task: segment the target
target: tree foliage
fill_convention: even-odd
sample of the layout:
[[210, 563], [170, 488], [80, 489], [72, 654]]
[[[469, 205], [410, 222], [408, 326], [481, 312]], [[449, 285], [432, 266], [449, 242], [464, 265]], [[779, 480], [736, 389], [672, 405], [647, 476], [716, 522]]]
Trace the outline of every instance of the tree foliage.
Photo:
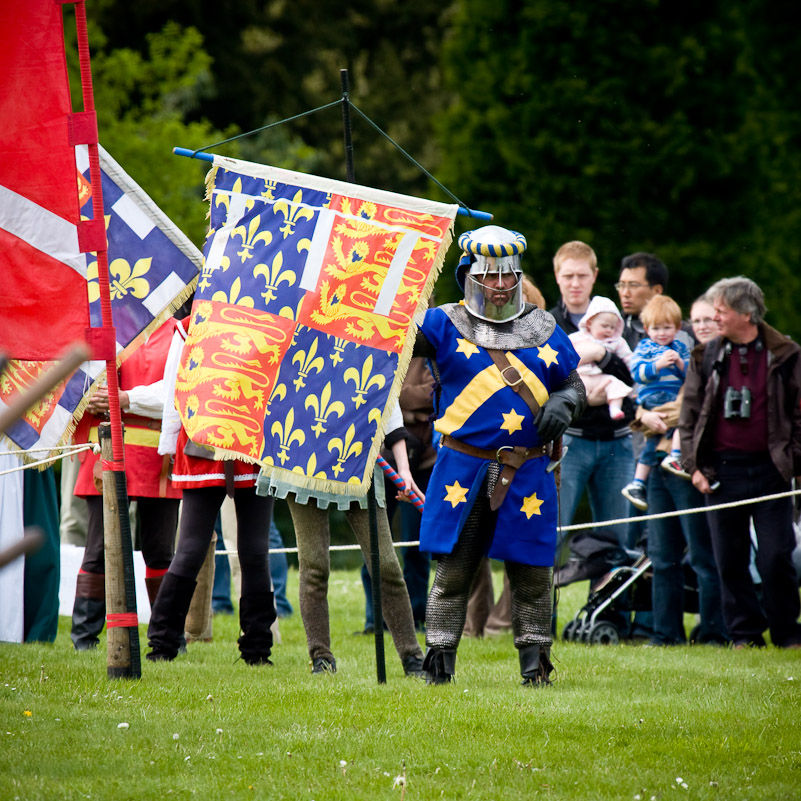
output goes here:
[[[585, 239], [599, 252], [602, 288], [610, 295], [621, 256], [637, 250], [658, 252], [672, 271], [670, 291], [685, 305], [718, 277], [745, 273], [764, 287], [778, 327], [801, 334], [793, 307], [801, 282], [797, 275], [801, 230], [797, 223], [801, 161], [797, 74], [798, 50], [783, 13], [790, 5], [761, 2], [678, 4], [656, 0], [579, 0], [567, 4], [544, 0], [460, 0], [442, 59], [448, 87], [459, 97], [442, 118], [439, 131], [445, 157], [440, 174], [452, 184], [458, 180], [470, 202], [493, 210], [499, 223], [524, 231], [529, 241], [528, 267], [540, 281], [551, 272], [551, 255], [566, 239]], [[554, 283], [545, 281], [547, 294], [556, 299]]]
[[[197, 0], [143, 0], [134, 4], [103, 0], [96, 17], [111, 46], [141, 51], [149, 32], [162, 29], [171, 20], [198, 29], [211, 62], [211, 82], [196, 108], [189, 114], [209, 119], [220, 130], [232, 125], [245, 132], [316, 109], [341, 98], [340, 69], [349, 69], [351, 101], [426, 167], [437, 164], [438, 153], [430, 121], [441, 105], [440, 74], [438, 67], [440, 34], [448, 14], [440, 2], [425, 0], [407, 4], [401, 0], [356, 0], [347, 4], [313, 1]], [[334, 178], [345, 179], [341, 107], [333, 107], [240, 141], [243, 157], [293, 169], [303, 169]], [[427, 179], [355, 113], [352, 120], [357, 181], [395, 191], [432, 193]], [[211, 142], [198, 137], [185, 146], [198, 147]]]
[[[100, 142], [182, 230], [198, 245], [202, 243], [206, 228], [203, 198], [205, 167], [200, 163], [172, 156], [172, 148], [188, 141], [223, 138], [223, 134], [201, 116], [190, 121], [189, 116], [198, 106], [211, 79], [211, 62], [203, 47], [199, 31], [172, 22], [144, 37], [142, 51], [111, 47], [102, 30], [90, 15], [89, 33], [94, 95]], [[79, 110], [83, 105], [79, 75], [75, 29], [69, 9], [65, 23], [68, 63], [73, 91], [73, 107]]]
[[[680, 4], [659, 0], [457, 0], [442, 5], [431, 0], [359, 0], [343, 5], [320, 0], [141, 0], [133, 5], [116, 0], [93, 0], [88, 9], [101, 140], [176, 222], [197, 241], [204, 227], [202, 165], [169, 155], [174, 144], [196, 149], [298, 114], [298, 119], [213, 150], [336, 178], [345, 178], [340, 107], [304, 114], [341, 97], [339, 69], [349, 69], [352, 102], [471, 207], [493, 211], [497, 222], [525, 232], [530, 244], [525, 264], [552, 302], [551, 255], [564, 240], [582, 238], [597, 248], [601, 266], [600, 290], [612, 296], [620, 257], [637, 249], [658, 252], [672, 271], [671, 291], [684, 307], [715, 278], [742, 273], [754, 278], [765, 288], [773, 324], [801, 336], [794, 309], [801, 285], [795, 266], [801, 258], [799, 58], [788, 0]], [[449, 199], [356, 113], [353, 122], [356, 180], [380, 188]], [[448, 277], [438, 288], [438, 300], [451, 299], [456, 286]], [[477, 224], [459, 219], [460, 231]]]

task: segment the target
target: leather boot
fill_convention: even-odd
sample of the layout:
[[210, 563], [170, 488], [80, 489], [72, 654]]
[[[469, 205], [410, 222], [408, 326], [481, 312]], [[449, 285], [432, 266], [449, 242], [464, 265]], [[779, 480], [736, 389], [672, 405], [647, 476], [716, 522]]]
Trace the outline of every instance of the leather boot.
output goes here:
[[172, 661], [178, 654], [182, 641], [186, 616], [194, 593], [196, 582], [192, 579], [179, 576], [169, 572], [164, 576], [152, 610], [147, 634], [151, 650], [145, 657], [150, 661]]
[[72, 618], [71, 638], [77, 651], [93, 650], [99, 643], [98, 635], [103, 629], [106, 614], [105, 595], [105, 574], [83, 573], [78, 574], [76, 584], [76, 594]]
[[537, 645], [522, 646], [519, 650], [519, 655], [521, 674], [523, 678], [522, 686], [536, 688], [550, 686], [552, 683], [549, 677], [554, 669], [549, 657], [551, 652], [549, 646]]
[[273, 642], [271, 627], [276, 618], [276, 612], [274, 602], [274, 596], [272, 592], [257, 592], [245, 594], [241, 597], [239, 607], [240, 625], [243, 633], [238, 640], [239, 649], [243, 660], [250, 665], [272, 664], [269, 658]]
[[149, 599], [151, 610], [153, 609], [157, 595], [165, 575], [146, 577], [145, 582], [147, 593]]
[[445, 649], [429, 648], [426, 653], [423, 663], [423, 669], [426, 673], [426, 684], [432, 684], [437, 685], [450, 683], [454, 680], [455, 670], [456, 649]]
[[[158, 593], [164, 578], [164, 574], [159, 576], [145, 577], [146, 590], [148, 595], [151, 611], [153, 610]], [[186, 642], [185, 635], [181, 634], [178, 653], [181, 654], [186, 654]]]

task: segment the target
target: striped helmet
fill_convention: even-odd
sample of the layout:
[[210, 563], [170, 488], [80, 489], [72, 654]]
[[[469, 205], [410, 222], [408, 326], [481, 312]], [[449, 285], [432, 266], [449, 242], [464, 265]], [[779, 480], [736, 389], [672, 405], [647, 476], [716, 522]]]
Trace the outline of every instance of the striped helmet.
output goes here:
[[[473, 315], [492, 322], [502, 322], [513, 319], [523, 312], [521, 255], [526, 249], [526, 239], [522, 234], [499, 226], [491, 225], [463, 233], [457, 241], [463, 252], [456, 273], [457, 281], [465, 294], [465, 304]], [[501, 296], [497, 291], [494, 296], [494, 303], [490, 301], [485, 286], [488, 274], [497, 274], [500, 286], [502, 274], [515, 274], [516, 283], [504, 292], [507, 302], [501, 303]]]

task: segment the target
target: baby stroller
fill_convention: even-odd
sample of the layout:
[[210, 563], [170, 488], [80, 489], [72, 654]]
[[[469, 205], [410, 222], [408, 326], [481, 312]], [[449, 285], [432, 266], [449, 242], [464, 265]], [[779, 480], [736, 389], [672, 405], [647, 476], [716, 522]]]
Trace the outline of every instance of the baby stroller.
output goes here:
[[[605, 645], [616, 644], [627, 637], [632, 613], [652, 610], [652, 562], [643, 552], [621, 548], [595, 533], [571, 543], [571, 551], [579, 557], [570, 559], [565, 567], [555, 572], [556, 586], [564, 586], [575, 581], [588, 578], [593, 580], [587, 601], [564, 627], [562, 637], [565, 641]], [[684, 576], [684, 612], [698, 613], [698, 595], [694, 571], [685, 563]], [[597, 568], [605, 563], [610, 566], [600, 577]], [[697, 632], [695, 628], [690, 636], [691, 642]], [[591, 553], [589, 557], [581, 555]]]

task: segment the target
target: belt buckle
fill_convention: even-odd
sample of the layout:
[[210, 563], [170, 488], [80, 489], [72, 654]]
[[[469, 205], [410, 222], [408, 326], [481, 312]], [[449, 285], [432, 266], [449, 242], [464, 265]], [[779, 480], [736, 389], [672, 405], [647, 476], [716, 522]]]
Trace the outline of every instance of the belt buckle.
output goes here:
[[504, 464], [501, 460], [501, 451], [508, 450], [513, 451], [513, 446], [509, 445], [505, 446], [501, 446], [497, 449], [496, 454], [496, 461], [500, 464]]
[[[507, 386], [512, 387], [517, 386], [523, 382], [523, 378], [522, 376], [513, 365], [507, 365], [501, 372], [502, 379]], [[518, 375], [518, 380], [514, 382], [510, 382], [505, 375], [507, 370], [514, 370]]]

